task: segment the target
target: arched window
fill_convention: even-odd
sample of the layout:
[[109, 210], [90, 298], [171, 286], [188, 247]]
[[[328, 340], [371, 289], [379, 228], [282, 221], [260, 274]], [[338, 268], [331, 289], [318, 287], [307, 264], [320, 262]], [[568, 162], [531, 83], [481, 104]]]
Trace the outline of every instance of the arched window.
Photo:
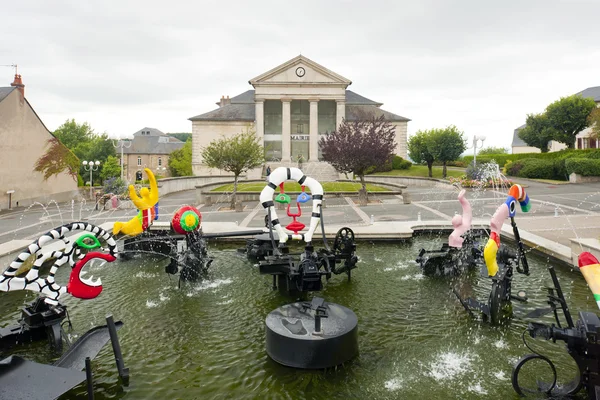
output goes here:
[[140, 166], [142, 165], [142, 160], [141, 156], [138, 156], [137, 161], [137, 165]]

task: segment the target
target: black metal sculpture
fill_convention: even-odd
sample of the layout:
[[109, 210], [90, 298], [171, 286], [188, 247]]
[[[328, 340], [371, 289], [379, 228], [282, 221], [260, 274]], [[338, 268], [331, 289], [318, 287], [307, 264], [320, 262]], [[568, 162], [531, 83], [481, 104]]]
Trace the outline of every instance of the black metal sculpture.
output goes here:
[[481, 264], [483, 257], [480, 241], [484, 233], [483, 231], [476, 231], [471, 229], [472, 215], [472, 209], [469, 202], [465, 196], [466, 192], [463, 188], [458, 195], [458, 199], [462, 207], [462, 214], [456, 214], [451, 221], [454, 228], [448, 239], [448, 243], [444, 243], [440, 250], [431, 250], [421, 249], [416, 260], [422, 270], [424, 275], [431, 276], [439, 276], [458, 275], [463, 271]]
[[[553, 286], [548, 288], [548, 300], [549, 308], [539, 309], [533, 311], [526, 316], [530, 318], [535, 318], [549, 313], [553, 313], [556, 324], [548, 325], [534, 322], [530, 323], [523, 335], [524, 344], [532, 353], [521, 358], [514, 366], [512, 376], [512, 384], [515, 391], [522, 396], [544, 394], [552, 398], [569, 398], [584, 387], [589, 399], [595, 400], [600, 398], [600, 320], [596, 314], [591, 312], [579, 312], [579, 321], [574, 322], [553, 266], [549, 265], [548, 270], [552, 278]], [[535, 351], [530, 347], [525, 338], [525, 332], [533, 338], [540, 338], [548, 340], [565, 342], [568, 354], [576, 361], [578, 370], [574, 379], [568, 383], [559, 385], [556, 368], [553, 362], [547, 357]], [[552, 374], [552, 380], [548, 382], [543, 382], [536, 378], [536, 387], [529, 388], [519, 379], [524, 370], [525, 365], [531, 362], [535, 362], [538, 370], [540, 361], [547, 364]], [[563, 326], [559, 317], [559, 310], [561, 310], [567, 326]], [[599, 268], [600, 266], [594, 256], [595, 263], [592, 267]], [[580, 255], [580, 269], [589, 265], [582, 265], [582, 259]], [[591, 287], [595, 295], [595, 289]]]
[[[519, 203], [522, 211], [526, 212], [530, 210], [531, 206], [528, 195], [520, 185], [516, 184], [509, 189], [509, 194], [505, 202], [499, 206], [491, 219], [490, 226], [490, 237], [484, 249], [484, 258], [488, 273], [492, 280], [492, 287], [486, 303], [470, 298], [463, 299], [456, 289], [452, 289], [465, 309], [472, 315], [475, 310], [481, 312], [486, 320], [494, 324], [499, 324], [512, 313], [511, 300], [526, 301], [527, 297], [525, 292], [519, 291], [516, 296], [512, 294], [512, 285], [513, 269], [522, 274], [529, 275], [529, 268], [523, 244], [514, 218], [516, 214], [516, 204]], [[500, 245], [500, 234], [502, 226], [506, 217], [510, 217], [514, 238], [517, 244], [517, 255]]]

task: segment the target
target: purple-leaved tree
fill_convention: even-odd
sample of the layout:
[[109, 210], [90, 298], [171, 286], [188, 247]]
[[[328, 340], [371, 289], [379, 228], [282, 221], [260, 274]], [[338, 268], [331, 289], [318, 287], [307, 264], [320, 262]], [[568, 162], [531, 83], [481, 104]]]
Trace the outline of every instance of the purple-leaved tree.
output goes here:
[[367, 205], [368, 198], [364, 176], [374, 171], [379, 166], [386, 163], [393, 157], [396, 146], [395, 137], [395, 127], [385, 120], [384, 116], [377, 118], [372, 115], [366, 115], [354, 121], [343, 120], [337, 130], [323, 137], [319, 142], [324, 160], [332, 165], [340, 173], [352, 173], [360, 178], [362, 187], [359, 192], [359, 201], [361, 205]]

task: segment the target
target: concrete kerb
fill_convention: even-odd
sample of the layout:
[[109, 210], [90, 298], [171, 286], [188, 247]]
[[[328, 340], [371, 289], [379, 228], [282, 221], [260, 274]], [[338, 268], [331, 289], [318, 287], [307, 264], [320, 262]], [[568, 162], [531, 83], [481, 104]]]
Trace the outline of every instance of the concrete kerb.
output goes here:
[[[453, 228], [450, 221], [439, 220], [423, 221], [422, 222], [412, 221], [398, 222], [394, 221], [376, 222], [370, 225], [361, 225], [349, 226], [354, 232], [356, 241], [402, 241], [409, 240], [416, 234], [431, 232], [451, 232]], [[572, 264], [571, 249], [568, 247], [523, 230], [519, 230], [522, 241], [534, 253], [547, 257], [553, 261], [566, 264], [575, 269], [577, 266]], [[28, 246], [33, 241], [27, 240], [14, 240], [0, 245], [0, 261], [4, 265], [11, 261], [15, 254]], [[249, 229], [246, 227], [241, 227], [231, 222], [203, 222], [203, 232], [208, 233], [237, 232]], [[514, 235], [510, 224], [504, 224], [502, 228], [502, 239], [514, 244]], [[326, 227], [325, 234], [328, 239], [333, 239], [339, 229], [348, 225], [331, 224]], [[475, 220], [472, 225], [474, 229], [489, 229], [489, 220]], [[153, 229], [169, 229], [169, 222], [154, 222]], [[219, 241], [241, 241], [250, 237], [237, 237], [235, 238], [220, 238]], [[114, 222], [106, 222], [100, 226], [106, 230], [111, 230]], [[322, 239], [321, 229], [317, 229], [314, 235], [315, 240]]]

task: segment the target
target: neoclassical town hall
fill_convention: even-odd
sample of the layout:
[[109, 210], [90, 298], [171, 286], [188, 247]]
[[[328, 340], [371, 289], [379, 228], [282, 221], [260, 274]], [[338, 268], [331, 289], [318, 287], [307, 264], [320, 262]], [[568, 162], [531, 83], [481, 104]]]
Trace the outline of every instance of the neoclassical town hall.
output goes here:
[[383, 116], [396, 127], [397, 155], [407, 158], [407, 124], [409, 119], [381, 109], [382, 103], [371, 100], [347, 89], [352, 82], [348, 79], [300, 55], [248, 81], [254, 88], [231, 98], [222, 97], [215, 110], [192, 117], [193, 149], [193, 171], [195, 175], [217, 174], [202, 164], [201, 149], [220, 136], [230, 136], [241, 132], [249, 126], [256, 131], [258, 137], [264, 142], [267, 159], [271, 167], [297, 165], [300, 158], [305, 168], [309, 165], [311, 170], [327, 169], [329, 165], [321, 161], [321, 155], [318, 143], [320, 137], [335, 130], [344, 118], [351, 121], [366, 115]]

